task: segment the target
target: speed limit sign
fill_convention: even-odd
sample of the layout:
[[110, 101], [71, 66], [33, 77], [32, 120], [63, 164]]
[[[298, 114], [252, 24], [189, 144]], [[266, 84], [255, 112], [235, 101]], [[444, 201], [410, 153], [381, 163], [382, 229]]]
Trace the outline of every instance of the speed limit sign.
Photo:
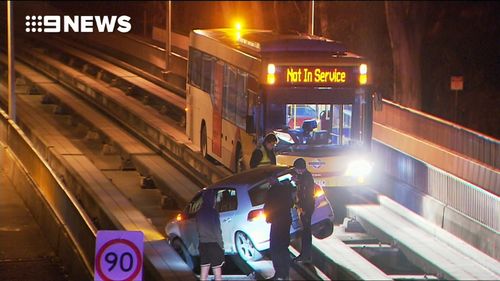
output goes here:
[[97, 235], [94, 272], [94, 281], [101, 281], [123, 280], [127, 281], [142, 281], [143, 256], [144, 234], [140, 231], [98, 231]]

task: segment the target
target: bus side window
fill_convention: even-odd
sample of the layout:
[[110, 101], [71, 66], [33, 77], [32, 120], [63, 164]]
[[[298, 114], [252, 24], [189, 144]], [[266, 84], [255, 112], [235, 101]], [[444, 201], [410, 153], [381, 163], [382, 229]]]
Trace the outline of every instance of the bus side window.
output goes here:
[[236, 99], [237, 95], [236, 90], [237, 76], [236, 69], [226, 64], [224, 79], [223, 103], [224, 104], [223, 111], [223, 115], [226, 120], [233, 122], [235, 122], [236, 116]]
[[256, 78], [252, 76], [248, 76], [247, 79], [246, 89], [247, 93], [247, 100], [248, 104], [247, 108], [246, 125], [246, 131], [251, 134], [256, 133], [258, 121], [257, 118], [258, 117], [257, 108], [259, 104], [258, 99], [258, 83]]
[[190, 47], [189, 54], [190, 67], [189, 72], [189, 81], [194, 85], [200, 87], [201, 85], [201, 73], [202, 57], [201, 52]]
[[206, 54], [203, 54], [202, 59], [202, 70], [201, 75], [202, 73], [201, 86], [202, 90], [208, 93], [212, 93], [212, 87], [214, 63], [214, 59], [210, 56]]
[[239, 72], [237, 76], [237, 82], [236, 89], [237, 93], [236, 112], [236, 125], [241, 128], [245, 130], [246, 128], [247, 103], [246, 83], [247, 77], [248, 75], [242, 72]]

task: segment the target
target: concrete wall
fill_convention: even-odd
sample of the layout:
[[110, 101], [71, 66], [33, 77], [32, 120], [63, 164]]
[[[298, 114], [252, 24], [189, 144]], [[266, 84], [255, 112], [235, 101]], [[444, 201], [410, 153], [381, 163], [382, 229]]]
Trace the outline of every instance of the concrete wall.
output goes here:
[[[0, 117], [0, 162], [5, 174], [13, 184], [15, 189], [20, 196], [38, 224], [56, 254], [61, 260], [72, 280], [93, 280], [93, 267], [86, 258], [95, 250], [95, 229], [89, 228], [89, 225], [84, 222], [78, 209], [73, 206], [71, 201], [61, 189], [58, 182], [53, 176], [49, 169], [33, 150], [27, 148], [22, 137], [6, 119]], [[20, 151], [24, 160], [29, 162], [28, 167], [24, 166], [20, 160], [6, 144], [11, 141], [17, 142], [17, 147]], [[72, 236], [75, 232], [79, 234], [78, 241]]]

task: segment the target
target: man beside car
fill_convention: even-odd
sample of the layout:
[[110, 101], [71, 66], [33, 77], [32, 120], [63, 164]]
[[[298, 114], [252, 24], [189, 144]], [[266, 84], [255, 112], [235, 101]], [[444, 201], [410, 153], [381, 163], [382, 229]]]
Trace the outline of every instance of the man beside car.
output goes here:
[[266, 215], [266, 222], [271, 223], [270, 236], [270, 249], [273, 266], [275, 270], [275, 275], [270, 279], [275, 280], [288, 280], [289, 278], [290, 258], [288, 248], [290, 244], [290, 228], [292, 220], [291, 215], [291, 209], [293, 206], [293, 187], [289, 181], [278, 182], [278, 174], [274, 174], [269, 180], [270, 188], [267, 193], [264, 207], [264, 211]]
[[296, 174], [295, 177], [297, 188], [296, 199], [296, 203], [303, 229], [301, 235], [301, 248], [300, 255], [295, 258], [294, 261], [299, 262], [311, 262], [312, 243], [311, 220], [315, 205], [314, 190], [315, 183], [312, 175], [306, 168], [306, 163], [303, 158], [299, 158], [294, 161], [294, 170]]
[[199, 238], [200, 267], [200, 281], [208, 280], [208, 274], [211, 266], [216, 281], [222, 280], [222, 267], [225, 261], [224, 258], [224, 248], [219, 213], [215, 208], [215, 194], [210, 190], [203, 193], [203, 200], [200, 209], [196, 215], [196, 222]]

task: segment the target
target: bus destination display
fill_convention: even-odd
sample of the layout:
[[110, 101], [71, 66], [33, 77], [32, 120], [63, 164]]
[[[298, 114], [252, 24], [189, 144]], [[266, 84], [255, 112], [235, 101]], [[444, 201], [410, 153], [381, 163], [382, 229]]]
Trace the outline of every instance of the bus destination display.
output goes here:
[[277, 84], [294, 86], [314, 86], [337, 87], [344, 87], [352, 85], [353, 68], [349, 67], [311, 66], [277, 66], [277, 73], [278, 78], [276, 81]]

